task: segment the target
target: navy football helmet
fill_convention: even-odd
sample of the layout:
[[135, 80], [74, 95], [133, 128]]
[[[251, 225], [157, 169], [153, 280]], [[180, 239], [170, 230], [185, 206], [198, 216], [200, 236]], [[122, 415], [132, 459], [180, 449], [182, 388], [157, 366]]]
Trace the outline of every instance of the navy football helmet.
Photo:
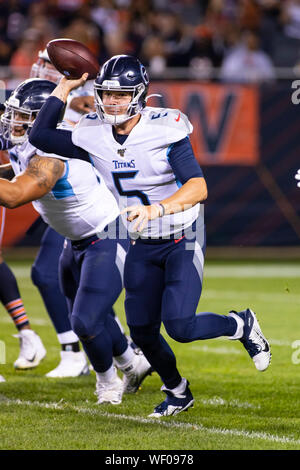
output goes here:
[[23, 143], [28, 138], [28, 134], [38, 113], [48, 97], [56, 87], [56, 84], [50, 81], [36, 78], [32, 78], [24, 81], [14, 90], [6, 102], [4, 103], [5, 111], [1, 117], [1, 131], [4, 138], [11, 141], [15, 145]]
[[[136, 115], [146, 106], [146, 99], [149, 83], [148, 75], [145, 68], [137, 58], [127, 55], [116, 55], [107, 61], [102, 67], [100, 72], [94, 82], [94, 88], [97, 114], [102, 121], [113, 125], [117, 125], [122, 123]], [[132, 98], [124, 114], [117, 114], [116, 113], [109, 114], [105, 112], [102, 99], [102, 93], [107, 90], [112, 91], [120, 91], [132, 93]], [[111, 108], [116, 110], [118, 105], [110, 105]]]

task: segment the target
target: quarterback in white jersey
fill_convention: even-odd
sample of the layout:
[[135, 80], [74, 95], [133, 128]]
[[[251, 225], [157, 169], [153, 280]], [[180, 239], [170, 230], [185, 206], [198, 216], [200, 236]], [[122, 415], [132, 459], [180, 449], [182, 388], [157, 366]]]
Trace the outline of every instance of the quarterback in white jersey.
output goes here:
[[199, 207], [207, 197], [206, 183], [201, 169], [195, 158], [188, 136], [193, 129], [186, 116], [179, 110], [146, 107], [147, 91], [149, 83], [145, 68], [136, 57], [122, 55], [113, 57], [104, 64], [94, 83], [96, 113], [84, 117], [70, 135], [64, 134], [55, 128], [59, 115], [71, 89], [82, 84], [87, 77], [86, 73], [78, 80], [71, 81], [63, 78], [46, 102], [33, 127], [30, 138], [32, 143], [46, 152], [55, 151], [58, 145], [64, 148], [70, 157], [87, 161], [91, 158], [109, 187], [116, 195], [132, 199], [133, 205], [123, 209], [132, 225], [130, 229], [132, 239], [125, 263], [124, 282], [126, 291], [125, 310], [132, 339], [141, 349], [154, 369], [160, 375], [167, 398], [155, 408], [152, 417], [172, 416], [193, 406], [194, 400], [187, 380], [181, 376], [176, 366], [176, 357], [159, 331], [162, 321], [169, 336], [181, 343], [224, 336], [241, 341], [258, 370], [265, 370], [269, 365], [271, 356], [269, 345], [261, 331], [254, 313], [249, 308], [239, 312], [231, 311], [229, 315], [220, 315], [210, 312], [195, 313], [201, 296], [205, 247], [205, 230], [202, 211]]
[[[83, 116], [73, 132], [72, 137], [74, 144], [88, 151], [96, 168], [100, 171], [108, 185], [109, 189], [113, 192], [121, 207], [125, 207], [128, 203], [149, 205], [157, 203], [171, 196], [177, 191], [181, 184], [177, 179], [171, 166], [169, 159], [172, 153], [172, 144], [185, 138], [191, 133], [193, 128], [187, 117], [181, 111], [173, 109], [146, 107], [141, 114], [138, 125], [130, 134], [123, 145], [116, 140], [113, 134], [111, 123], [102, 123], [96, 113]], [[168, 215], [161, 219], [157, 218], [146, 225], [139, 235], [142, 237], [168, 237], [182, 231], [191, 225], [199, 215], [200, 205], [199, 203], [189, 209]], [[203, 206], [200, 214], [203, 220]], [[132, 223], [128, 232], [133, 231]], [[202, 176], [199, 169], [199, 176]], [[101, 146], [97, 143], [101, 141]]]

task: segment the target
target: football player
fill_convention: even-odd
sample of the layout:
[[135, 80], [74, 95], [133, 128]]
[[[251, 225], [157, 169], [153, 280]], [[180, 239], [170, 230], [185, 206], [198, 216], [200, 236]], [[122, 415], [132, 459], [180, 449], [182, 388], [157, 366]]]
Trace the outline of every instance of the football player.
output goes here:
[[[111, 313], [111, 308], [122, 290], [123, 264], [126, 253], [118, 239], [107, 239], [104, 229], [110, 230], [110, 226], [119, 217], [119, 210], [115, 199], [96, 170], [88, 163], [70, 159], [51, 154], [49, 159], [36, 155], [36, 150], [28, 141], [28, 133], [44, 101], [56, 86], [52, 81], [34, 78], [20, 84], [5, 103], [5, 113], [1, 118], [5, 137], [19, 142], [10, 153], [11, 167], [17, 176], [10, 181], [0, 179], [0, 204], [6, 207], [14, 208], [31, 201], [46, 223], [66, 239], [60, 263], [60, 276], [64, 294], [67, 299], [72, 329], [80, 339], [97, 377], [96, 391], [99, 404], [105, 403], [120, 404], [123, 392], [134, 393], [142, 381], [153, 370], [144, 356], [135, 354]], [[123, 382], [118, 376], [113, 363], [113, 356], [116, 365], [124, 373]], [[64, 130], [66, 124], [60, 124]]]
[[125, 265], [124, 280], [126, 292], [125, 309], [131, 336], [163, 381], [162, 389], [167, 395], [166, 399], [156, 407], [150, 416], [157, 417], [174, 415], [191, 407], [194, 401], [188, 382], [178, 371], [175, 356], [160, 332], [161, 321], [170, 337], [180, 342], [187, 342], [224, 336], [241, 341], [258, 370], [265, 370], [269, 365], [271, 357], [270, 348], [258, 324], [255, 314], [249, 309], [239, 312], [231, 311], [228, 316], [209, 312], [195, 313], [201, 295], [205, 249], [205, 232], [203, 202], [207, 196], [207, 189], [202, 171], [195, 158], [189, 138], [193, 128], [187, 117], [179, 110], [146, 106], [149, 81], [145, 68], [136, 57], [122, 55], [113, 57], [104, 64], [94, 83], [96, 106], [96, 113], [85, 115], [71, 133], [56, 129], [56, 124], [71, 89], [84, 82], [88, 74], [83, 74], [80, 80], [62, 79], [45, 104], [34, 125], [29, 138], [32, 144], [46, 152], [56, 152], [59, 148], [70, 157], [91, 161], [101, 174], [107, 185], [119, 200], [122, 208], [122, 197], [134, 203], [123, 210], [129, 212], [128, 219], [131, 242]]
[[[18, 332], [15, 337], [19, 338], [20, 349], [19, 355], [14, 364], [15, 369], [30, 369], [36, 367], [46, 355], [46, 350], [40, 338], [32, 328], [20, 293], [16, 278], [10, 267], [5, 262], [2, 256], [1, 250], [5, 221], [5, 207], [0, 205], [0, 300], [3, 305], [12, 319]], [[12, 178], [13, 174], [10, 164], [4, 164], [0, 166], [0, 177]], [[13, 145], [10, 141], [2, 136], [0, 136], [0, 150], [6, 150]]]

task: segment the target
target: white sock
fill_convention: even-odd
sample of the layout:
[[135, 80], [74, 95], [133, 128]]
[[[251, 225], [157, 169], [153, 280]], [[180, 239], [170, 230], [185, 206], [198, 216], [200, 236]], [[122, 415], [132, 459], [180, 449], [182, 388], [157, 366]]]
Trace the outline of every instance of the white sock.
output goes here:
[[176, 396], [177, 395], [182, 395], [186, 388], [187, 382], [188, 381], [184, 378], [183, 377], [179, 385], [176, 387], [172, 389], [171, 388], [172, 393]]
[[127, 368], [130, 363], [132, 362], [136, 355], [135, 354], [133, 350], [129, 345], [122, 355], [114, 357], [114, 360], [117, 367], [122, 370]]
[[70, 330], [65, 332], [57, 334], [58, 340], [60, 344], [69, 344], [74, 343], [79, 341], [79, 339], [77, 335], [72, 331], [74, 330]]
[[244, 322], [239, 316], [232, 312], [230, 312], [229, 315], [230, 317], [234, 318], [237, 324], [237, 329], [234, 335], [227, 338], [233, 340], [234, 340], [242, 338], [244, 331]]
[[96, 372], [97, 381], [98, 379], [100, 383], [106, 382], [111, 382], [116, 378], [117, 374], [115, 367], [112, 365], [109, 369], [104, 372]]

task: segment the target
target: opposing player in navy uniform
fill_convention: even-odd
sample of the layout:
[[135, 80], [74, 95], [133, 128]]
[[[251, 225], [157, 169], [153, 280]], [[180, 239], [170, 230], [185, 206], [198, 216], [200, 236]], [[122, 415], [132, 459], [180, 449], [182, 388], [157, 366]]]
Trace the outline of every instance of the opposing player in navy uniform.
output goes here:
[[166, 399], [156, 407], [150, 416], [157, 417], [174, 415], [192, 406], [194, 401], [188, 382], [178, 371], [174, 354], [160, 332], [162, 321], [169, 336], [181, 343], [224, 336], [241, 341], [258, 370], [265, 370], [269, 365], [271, 356], [269, 344], [262, 333], [254, 313], [249, 309], [239, 312], [232, 311], [227, 316], [209, 312], [195, 313], [201, 293], [205, 247], [205, 232], [203, 202], [207, 196], [205, 179], [193, 153], [189, 138], [192, 126], [187, 117], [179, 110], [146, 106], [148, 86], [149, 82], [145, 68], [135, 57], [122, 55], [113, 57], [104, 64], [94, 83], [96, 112], [83, 117], [73, 131], [68, 133], [56, 129], [58, 118], [71, 89], [83, 83], [88, 74], [83, 74], [79, 81], [62, 79], [43, 107], [33, 127], [30, 137], [31, 143], [46, 152], [55, 152], [59, 148], [71, 157], [91, 161], [101, 174], [110, 190], [115, 194], [124, 213], [128, 212], [129, 232], [132, 240], [125, 264], [126, 314], [132, 339], [139, 345], [150, 363], [160, 376], [163, 382], [162, 390], [167, 394]]
[[[130, 393], [135, 392], [144, 378], [151, 372], [151, 366], [143, 355], [137, 355], [127, 343], [127, 339], [120, 329], [118, 324], [110, 312], [122, 289], [122, 269], [126, 253], [117, 239], [102, 239], [102, 231], [119, 217], [119, 210], [116, 200], [95, 168], [83, 161], [72, 160], [52, 154], [46, 158], [37, 154], [36, 149], [28, 141], [28, 134], [41, 106], [55, 86], [52, 82], [36, 78], [27, 80], [19, 85], [6, 103], [6, 111], [2, 122], [4, 131], [10, 140], [19, 139], [19, 144], [14, 147], [10, 157], [12, 169], [17, 176], [9, 182], [0, 178], [0, 205], [11, 208], [17, 207], [31, 201], [46, 223], [66, 239], [65, 245], [61, 258], [60, 270], [61, 284], [69, 305], [71, 326], [74, 331], [81, 340], [86, 353], [96, 373], [97, 379], [96, 391], [99, 403], [121, 404], [123, 391]], [[113, 362], [113, 356], [116, 365], [124, 374], [123, 381], [118, 377]], [[60, 126], [65, 130], [65, 123]]]

